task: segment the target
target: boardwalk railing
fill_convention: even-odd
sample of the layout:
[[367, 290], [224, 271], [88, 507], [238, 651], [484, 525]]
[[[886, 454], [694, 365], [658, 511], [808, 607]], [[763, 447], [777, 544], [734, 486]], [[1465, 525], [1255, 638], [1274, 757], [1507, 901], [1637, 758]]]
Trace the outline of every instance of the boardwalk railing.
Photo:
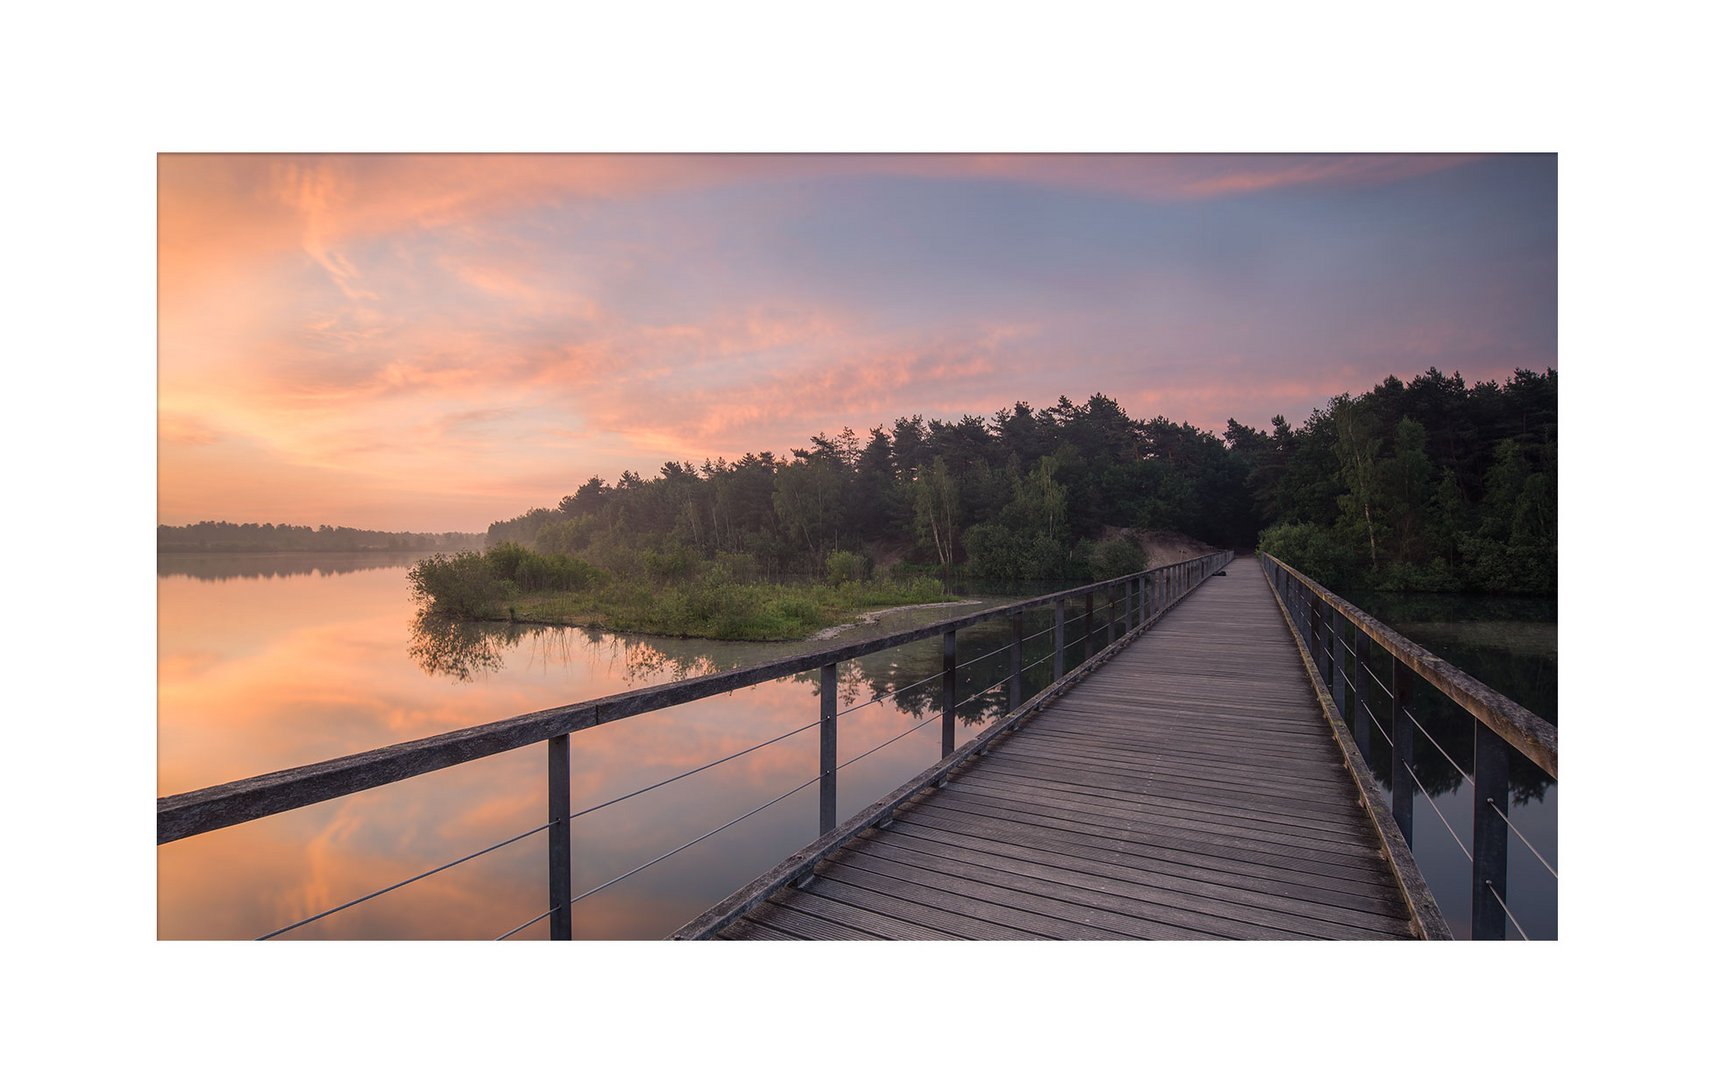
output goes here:
[[[1542, 853], [1510, 821], [1510, 754], [1514, 752], [1556, 782], [1558, 774], [1558, 744], [1556, 727], [1403, 636], [1275, 557], [1260, 551], [1260, 561], [1338, 713], [1350, 723], [1356, 745], [1367, 755], [1375, 729], [1390, 748], [1391, 807], [1396, 827], [1413, 847], [1414, 792], [1418, 788], [1471, 863], [1470, 919], [1473, 939], [1504, 939], [1510, 926], [1526, 937], [1511, 910], [1507, 887], [1508, 837], [1513, 833], [1555, 881], [1556, 852]], [[1473, 790], [1472, 841], [1466, 844], [1415, 773], [1415, 734], [1425, 738]], [[1417, 679], [1462, 709], [1472, 721], [1473, 767], [1465, 770], [1416, 716], [1412, 706]], [[1373, 684], [1378, 688], [1383, 717], [1373, 707]], [[1388, 670], [1388, 686], [1375, 667]]]
[[[837, 775], [842, 768], [935, 720], [936, 715], [841, 764], [837, 760], [837, 664], [937, 635], [943, 639], [941, 745], [943, 761], [955, 757], [957, 711], [1004, 686], [1008, 713], [1021, 709], [1025, 670], [1052, 660], [1051, 683], [1062, 679], [1070, 652], [1079, 647], [1083, 663], [1172, 606], [1230, 558], [1225, 553], [1214, 554], [1004, 605], [935, 624], [741, 668], [564, 706], [158, 799], [157, 822], [159, 845], [402, 781], [423, 774], [540, 743], [547, 747], [548, 820], [517, 835], [262, 935], [275, 937], [542, 832], [548, 834], [548, 909], [503, 934], [508, 938], [544, 920], [554, 941], [573, 938], [573, 905], [810, 787], [819, 785], [819, 829], [825, 835], [837, 828]], [[802, 727], [604, 803], [572, 812], [570, 735], [588, 728], [819, 669], [818, 718]], [[572, 895], [571, 821], [768, 746], [819, 726], [819, 761], [816, 776], [764, 804], [579, 895]], [[956, 631], [996, 620], [1008, 620], [1012, 633], [1007, 647], [960, 662]], [[964, 701], [957, 701], [958, 670], [1004, 651], [1008, 654], [1007, 675]], [[1052, 605], [1052, 626], [1028, 637], [1024, 632], [1025, 613]], [[1025, 643], [1051, 633], [1051, 653], [1027, 664], [1022, 656]], [[914, 683], [861, 703], [866, 705], [922, 684]]]

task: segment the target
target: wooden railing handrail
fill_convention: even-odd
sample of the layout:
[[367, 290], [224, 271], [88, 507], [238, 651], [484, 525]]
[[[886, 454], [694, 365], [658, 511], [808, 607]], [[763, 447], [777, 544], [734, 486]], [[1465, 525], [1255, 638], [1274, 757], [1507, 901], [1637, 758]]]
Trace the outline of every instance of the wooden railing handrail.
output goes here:
[[1315, 592], [1376, 643], [1481, 722], [1555, 781], [1558, 777], [1558, 735], [1554, 725], [1382, 623], [1275, 556], [1261, 550], [1260, 555]]
[[381, 786], [614, 721], [824, 667], [1058, 601], [1119, 586], [1154, 573], [1202, 563], [1210, 554], [987, 609], [938, 623], [726, 671], [571, 704], [161, 798], [157, 805], [158, 845]]

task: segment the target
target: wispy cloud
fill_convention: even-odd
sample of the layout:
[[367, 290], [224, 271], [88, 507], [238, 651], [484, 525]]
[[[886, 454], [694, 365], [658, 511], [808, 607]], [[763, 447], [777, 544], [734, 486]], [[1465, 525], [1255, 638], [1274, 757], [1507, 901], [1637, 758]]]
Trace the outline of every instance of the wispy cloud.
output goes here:
[[1303, 414], [1342, 380], [1358, 390], [1391, 370], [1410, 375], [1431, 364], [1484, 378], [1555, 360], [1555, 173], [1548, 157], [1281, 155], [353, 155], [165, 155], [159, 164], [161, 512], [165, 519], [324, 520], [387, 528], [472, 528], [555, 499], [588, 475], [800, 445], [813, 433], [889, 422], [898, 415], [948, 416], [1101, 391], [1203, 426]]

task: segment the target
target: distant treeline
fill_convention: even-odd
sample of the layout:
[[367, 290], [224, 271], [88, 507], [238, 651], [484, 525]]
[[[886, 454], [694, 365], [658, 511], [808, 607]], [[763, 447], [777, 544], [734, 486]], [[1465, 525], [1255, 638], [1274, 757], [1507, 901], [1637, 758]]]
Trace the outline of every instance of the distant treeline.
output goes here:
[[1337, 396], [1296, 429], [1278, 415], [1268, 433], [1230, 420], [1223, 437], [1165, 418], [1134, 420], [1105, 395], [1035, 410], [1023, 401], [985, 417], [966, 415], [957, 421], [904, 417], [860, 436], [848, 428], [781, 457], [768, 450], [733, 461], [667, 462], [653, 478], [625, 471], [614, 486], [594, 476], [558, 504], [490, 525], [487, 544], [520, 543], [545, 554], [573, 556], [618, 577], [675, 580], [716, 573], [729, 580], [793, 573], [853, 579], [866, 575], [871, 559], [900, 562], [904, 569], [1023, 581], [1114, 576], [1143, 565], [1142, 550], [1119, 530], [1178, 531], [1224, 548], [1263, 545], [1335, 587], [1550, 592], [1556, 589], [1557, 373], [1518, 371], [1506, 382], [1465, 383], [1434, 369], [1406, 384], [1392, 376], [1364, 396]]
[[1295, 431], [1278, 416], [1270, 433], [1231, 430], [1231, 446], [1247, 459], [1255, 510], [1268, 525], [1260, 545], [1332, 587], [1405, 591], [1467, 591], [1552, 594], [1557, 590], [1558, 401], [1556, 372], [1542, 374], [1519, 370], [1502, 386], [1492, 381], [1466, 386], [1459, 375], [1445, 377], [1434, 369], [1406, 384], [1392, 376], [1363, 396], [1338, 396]]
[[389, 551], [456, 551], [480, 548], [485, 541], [482, 534], [453, 532], [435, 533], [386, 532], [325, 525], [311, 526], [203, 521], [189, 526], [158, 525], [158, 553], [205, 552], [314, 552], [323, 553]]

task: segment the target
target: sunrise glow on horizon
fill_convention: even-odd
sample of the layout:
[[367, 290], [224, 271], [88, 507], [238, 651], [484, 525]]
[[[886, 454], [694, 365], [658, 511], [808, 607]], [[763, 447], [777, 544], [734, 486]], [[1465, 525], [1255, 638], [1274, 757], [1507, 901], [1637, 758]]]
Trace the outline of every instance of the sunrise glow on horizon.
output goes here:
[[1262, 429], [1278, 412], [1297, 424], [1333, 395], [1435, 368], [1480, 381], [1556, 366], [1556, 159], [1551, 155], [161, 155], [159, 159], [159, 522], [172, 525], [210, 519], [469, 532], [571, 494], [587, 477], [804, 446], [812, 434], [887, 425], [900, 415], [948, 418], [1105, 393], [1135, 417], [1165, 416], [1219, 432], [1230, 418]]

